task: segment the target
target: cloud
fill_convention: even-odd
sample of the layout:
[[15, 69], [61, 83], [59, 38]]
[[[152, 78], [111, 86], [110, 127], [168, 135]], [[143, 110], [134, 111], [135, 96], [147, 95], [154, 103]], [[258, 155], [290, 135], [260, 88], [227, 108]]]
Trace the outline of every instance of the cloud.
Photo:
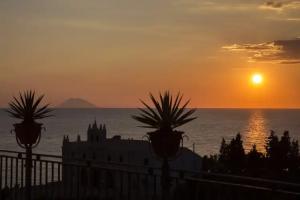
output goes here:
[[270, 62], [286, 64], [293, 64], [300, 63], [300, 38], [295, 38], [297, 39], [287, 40], [277, 40], [272, 42], [268, 42], [256, 44], [235, 44], [221, 47], [224, 49], [233, 52], [246, 52], [249, 56], [249, 61], [257, 61]]
[[300, 0], [293, 0], [287, 1], [288, 0], [284, 1], [268, 1], [266, 2], [258, 8], [265, 10], [273, 10], [282, 11], [284, 9], [296, 9], [300, 8]]
[[300, 22], [300, 18], [288, 18], [284, 20], [289, 21]]
[[239, 1], [233, 1], [207, 0], [202, 1], [196, 0], [175, 0], [173, 4], [178, 7], [182, 8], [192, 13], [196, 13], [198, 12], [202, 13], [203, 11], [207, 11], [212, 12], [210, 11], [225, 12], [239, 11], [243, 12], [247, 11], [256, 10], [257, 8], [257, 4], [249, 2]]

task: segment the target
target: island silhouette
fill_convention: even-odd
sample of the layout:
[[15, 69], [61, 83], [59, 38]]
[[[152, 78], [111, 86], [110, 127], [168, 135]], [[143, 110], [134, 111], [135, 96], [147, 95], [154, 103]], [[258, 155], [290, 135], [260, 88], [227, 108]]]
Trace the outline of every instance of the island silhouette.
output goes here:
[[97, 108], [97, 106], [84, 99], [80, 98], [70, 98], [66, 100], [62, 103], [57, 106], [57, 108]]

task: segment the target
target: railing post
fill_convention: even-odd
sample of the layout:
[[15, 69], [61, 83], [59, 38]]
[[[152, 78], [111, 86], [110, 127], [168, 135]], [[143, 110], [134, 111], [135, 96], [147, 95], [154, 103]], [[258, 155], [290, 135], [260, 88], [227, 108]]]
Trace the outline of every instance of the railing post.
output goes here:
[[19, 165], [19, 161], [18, 157], [16, 157], [16, 161], [15, 170], [16, 173], [15, 178], [15, 186], [19, 186], [18, 181], [18, 173]]
[[29, 147], [26, 147], [26, 161], [25, 166], [26, 172], [25, 170], [26, 176], [25, 174], [26, 178], [25, 180], [26, 196], [26, 200], [31, 200], [31, 175], [32, 159], [32, 150], [31, 146], [27, 146]]
[[8, 178], [8, 170], [7, 172], [8, 168], [8, 158], [9, 157], [5, 156], [5, 183], [4, 187], [8, 187], [8, 182], [7, 184], [8, 180], [7, 181]]
[[2, 190], [2, 156], [0, 156], [0, 190]]
[[162, 166], [161, 182], [162, 186], [162, 200], [168, 200], [170, 195], [170, 185], [171, 187], [170, 181], [170, 177], [169, 170], [170, 172], [169, 164], [167, 158], [164, 158]]
[[13, 186], [13, 159], [11, 156], [10, 161], [10, 188], [14, 187]]

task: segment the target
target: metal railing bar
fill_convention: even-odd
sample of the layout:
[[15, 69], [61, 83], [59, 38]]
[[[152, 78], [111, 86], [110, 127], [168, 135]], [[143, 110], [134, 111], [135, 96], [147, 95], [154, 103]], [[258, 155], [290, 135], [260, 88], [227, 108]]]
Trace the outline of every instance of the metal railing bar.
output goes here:
[[[59, 161], [53, 161], [49, 160], [37, 159], [32, 159], [32, 161], [38, 161], [52, 163], [60, 164], [63, 162]], [[17, 158], [21, 160], [26, 160], [26, 158], [20, 158], [12, 156], [2, 155], [1, 156], [1, 157], [6, 158], [13, 159]]]
[[76, 194], [77, 198], [77, 200], [81, 199], [80, 198], [80, 191], [79, 193], [80, 187], [80, 167], [78, 166], [76, 167], [77, 179], [77, 187], [76, 192], [77, 196]]
[[[116, 171], [121, 171], [133, 173], [138, 173], [134, 170], [130, 170], [123, 168], [117, 168], [105, 167], [101, 166], [98, 164], [93, 164], [88, 167], [92, 167], [99, 169], [107, 170]], [[63, 161], [62, 165], [65, 166], [74, 166], [83, 167], [87, 167], [89, 166], [87, 164], [73, 163], [64, 163]], [[146, 168], [142, 171], [137, 172], [141, 174], [146, 174], [148, 173], [147, 170], [149, 168]]]
[[[291, 194], [292, 195], [299, 196], [300, 198], [300, 192], [295, 192], [289, 191], [278, 189], [279, 190], [275, 190], [275, 192], [286, 194]], [[274, 191], [273, 189], [272, 191]]]
[[2, 156], [0, 156], [0, 178], [1, 176], [0, 181], [0, 191], [2, 188]]
[[140, 195], [140, 184], [139, 186], [140, 180], [140, 174], [138, 173], [134, 174], [136, 175], [136, 179], [137, 179], [136, 183], [137, 189], [136, 198], [137, 200]]
[[149, 176], [147, 173], [145, 176], [145, 181], [146, 187], [145, 185], [146, 190], [145, 193], [148, 200], [149, 198]]
[[122, 199], [123, 195], [123, 172], [121, 171], [119, 171], [120, 175], [120, 199]]
[[105, 186], [104, 191], [104, 195], [105, 199], [107, 199], [107, 195], [108, 185], [107, 181], [108, 183], [107, 179], [108, 181], [108, 176], [107, 171], [109, 170], [105, 169], [104, 172], [104, 177], [105, 179], [104, 188]]
[[54, 182], [54, 164], [52, 161], [51, 166], [51, 182]]
[[8, 167], [8, 159], [9, 158], [5, 157], [5, 187], [9, 186], [7, 184], [7, 175], [8, 171], [7, 173]]
[[234, 175], [222, 174], [218, 173], [204, 172], [199, 172], [203, 175], [207, 175], [212, 177], [215, 176], [217, 178], [231, 178], [241, 180], [245, 180], [254, 181], [258, 183], [258, 182], [272, 184], [277, 184], [289, 186], [298, 187], [300, 188], [300, 184], [287, 182], [283, 181], [281, 181], [273, 179], [272, 180], [270, 179], [257, 178], [249, 177]]
[[33, 160], [33, 185], [36, 186], [36, 160]]
[[128, 188], [128, 200], [131, 200], [131, 173], [129, 172], [127, 172], [128, 178], [127, 182]]
[[45, 185], [49, 184], [48, 183], [48, 163], [46, 160], [45, 165]]
[[53, 199], [54, 195], [54, 186], [55, 188], [54, 179], [54, 164], [55, 163], [51, 162], [51, 184], [52, 182], [51, 187], [51, 199]]
[[[49, 154], [32, 153], [33, 156], [40, 156], [45, 157], [58, 158], [62, 158], [62, 156]], [[0, 152], [7, 153], [12, 153], [21, 154], [19, 153], [26, 155], [26, 152], [21, 152], [17, 151], [7, 150], [0, 149]]]
[[24, 159], [21, 159], [21, 187], [25, 186], [24, 185]]
[[[270, 188], [257, 186], [242, 184], [232, 183], [221, 181], [210, 180], [206, 179], [196, 178], [187, 178], [183, 180], [186, 180], [195, 181], [199, 183], [216, 184], [226, 186], [237, 187], [241, 188], [245, 188], [257, 190], [266, 191], [280, 191], [275, 189]], [[300, 195], [300, 193], [295, 193], [298, 194]]]
[[[74, 176], [76, 176], [74, 174], [78, 173], [75, 171], [75, 167], [73, 166], [70, 167], [70, 172], [68, 173], [71, 173], [71, 178], [72, 178], [71, 182], [69, 179], [70, 182], [65, 185], [67, 186], [69, 185], [70, 186], [69, 191], [69, 197], [72, 198], [73, 190], [73, 185], [77, 183], [74, 182], [77, 180], [74, 180]], [[68, 188], [67, 189], [68, 191]]]
[[57, 177], [57, 181], [59, 185], [60, 186], [56, 189], [58, 190], [57, 193], [59, 197], [62, 195], [61, 192], [61, 187], [62, 185], [60, 177], [60, 166], [61, 165], [57, 164], [57, 169], [58, 173]]
[[153, 175], [154, 181], [154, 187], [153, 190], [154, 188], [153, 194], [155, 199], [157, 196], [157, 176], [155, 175]]
[[15, 184], [18, 185], [18, 178], [19, 164], [19, 160], [20, 159], [16, 158], [15, 169], [16, 174], [15, 177]]
[[13, 186], [13, 160], [11, 157], [10, 162], [10, 188], [14, 187]]
[[43, 178], [42, 173], [42, 166], [43, 164], [40, 160], [39, 163], [39, 183], [41, 186], [43, 182], [42, 181], [42, 176]]
[[60, 169], [61, 171], [61, 167], [60, 163], [57, 163], [58, 171], [58, 181], [61, 181], [61, 172]]

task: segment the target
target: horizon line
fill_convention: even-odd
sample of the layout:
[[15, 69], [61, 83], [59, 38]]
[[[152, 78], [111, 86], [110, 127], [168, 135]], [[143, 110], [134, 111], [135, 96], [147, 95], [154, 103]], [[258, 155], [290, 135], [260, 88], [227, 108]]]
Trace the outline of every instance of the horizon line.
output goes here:
[[[290, 110], [300, 110], [300, 107], [186, 107], [189, 109], [264, 109], [285, 110], [283, 109]], [[48, 108], [55, 109], [133, 109], [146, 108], [144, 107], [121, 107], [115, 106], [117, 107], [89, 107], [91, 108], [85, 107], [64, 108], [62, 107], [50, 107]], [[0, 107], [0, 109], [6, 109], [9, 107]]]

